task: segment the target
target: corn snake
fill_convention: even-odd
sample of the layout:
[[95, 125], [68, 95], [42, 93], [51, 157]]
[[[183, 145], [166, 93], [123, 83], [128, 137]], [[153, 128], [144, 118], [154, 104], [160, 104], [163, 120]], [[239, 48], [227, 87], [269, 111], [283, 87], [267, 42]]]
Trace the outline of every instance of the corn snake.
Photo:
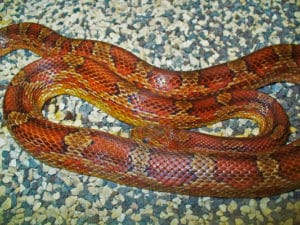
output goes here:
[[[286, 145], [289, 124], [287, 115], [277, 101], [266, 95], [253, 90], [270, 83], [284, 81], [300, 83], [300, 45], [281, 45], [268, 47], [236, 60], [227, 63], [196, 71], [179, 72], [160, 69], [146, 63], [125, 50], [113, 45], [97, 41], [72, 39], [64, 37], [42, 25], [30, 23], [13, 24], [0, 30], [0, 57], [16, 49], [28, 49], [40, 55], [41, 59], [26, 66], [14, 78], [7, 89], [4, 102], [4, 115], [8, 128], [19, 144], [35, 157], [50, 165], [136, 187], [199, 196], [236, 197], [259, 197], [293, 190], [300, 187], [300, 153], [299, 140]], [[124, 122], [134, 125], [133, 139], [122, 138], [91, 129], [64, 126], [47, 121], [41, 113], [44, 104], [48, 99], [61, 94], [74, 95], [84, 99]], [[182, 129], [197, 127], [234, 117], [242, 117], [256, 120], [260, 126], [260, 135], [252, 138], [221, 138], [187, 131]]]

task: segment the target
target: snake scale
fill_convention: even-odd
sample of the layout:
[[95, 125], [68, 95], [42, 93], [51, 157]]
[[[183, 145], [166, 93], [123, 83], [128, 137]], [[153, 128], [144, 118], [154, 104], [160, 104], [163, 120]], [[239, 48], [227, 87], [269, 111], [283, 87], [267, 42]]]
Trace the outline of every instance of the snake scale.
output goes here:
[[[101, 41], [73, 39], [65, 37], [42, 25], [33, 23], [21, 23], [8, 26], [0, 29], [0, 57], [18, 49], [27, 49], [38, 54], [42, 58], [22, 68], [12, 80], [6, 91], [3, 108], [4, 116], [8, 129], [20, 145], [38, 159], [47, 164], [79, 173], [102, 178], [126, 185], [155, 190], [197, 196], [236, 197], [259, 197], [278, 194], [300, 188], [300, 146], [299, 139], [286, 145], [289, 134], [289, 123], [286, 113], [278, 102], [269, 96], [254, 90], [265, 85], [276, 82], [284, 82], [300, 83], [300, 45], [285, 44], [266, 47], [241, 58], [222, 64], [194, 71], [171, 71], [155, 67], [143, 61], [131, 53], [119, 47]], [[79, 127], [66, 126], [48, 121], [41, 113], [46, 101], [60, 94], [72, 95], [83, 99], [98, 107], [107, 113], [133, 126], [131, 138], [118, 137], [102, 131]], [[261, 129], [257, 136], [245, 138], [213, 136], [187, 130], [231, 118], [246, 118], [256, 121]]]

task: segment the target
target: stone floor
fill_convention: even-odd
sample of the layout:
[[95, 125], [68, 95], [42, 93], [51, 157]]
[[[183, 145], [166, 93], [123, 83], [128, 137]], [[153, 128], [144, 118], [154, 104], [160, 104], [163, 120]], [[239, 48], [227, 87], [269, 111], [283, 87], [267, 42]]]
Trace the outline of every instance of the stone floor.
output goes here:
[[[240, 57], [265, 46], [281, 43], [300, 43], [300, 15], [296, 1], [242, 1], [235, 0], [201, 1], [155, 1], [149, 0], [125, 1], [93, 0], [73, 1], [21, 1], [5, 0], [0, 2], [0, 27], [15, 23], [28, 21], [41, 23], [69, 37], [95, 39], [109, 42], [127, 49], [148, 62], [157, 66], [177, 70], [189, 70], [203, 68]], [[1, 110], [0, 115], [0, 186], [0, 224], [133, 224], [193, 224], [282, 224], [287, 225], [300, 224], [300, 190], [275, 196], [257, 199], [228, 199], [205, 197], [192, 197], [144, 190], [123, 186], [93, 177], [89, 177], [50, 167], [40, 162], [19, 147], [6, 129]], [[128, 137], [129, 126], [102, 112], [85, 102], [73, 97], [60, 96], [45, 108], [45, 116], [52, 120], [61, 121], [65, 124], [82, 125], [100, 129]], [[281, 83], [263, 87], [263, 91], [277, 98], [286, 110], [291, 122], [291, 141], [299, 138], [300, 120], [300, 85]], [[0, 109], [6, 88], [13, 76], [24, 66], [37, 59], [37, 55], [21, 50], [0, 58]], [[232, 120], [204, 128], [203, 131], [226, 135], [239, 135], [258, 131], [248, 121]]]

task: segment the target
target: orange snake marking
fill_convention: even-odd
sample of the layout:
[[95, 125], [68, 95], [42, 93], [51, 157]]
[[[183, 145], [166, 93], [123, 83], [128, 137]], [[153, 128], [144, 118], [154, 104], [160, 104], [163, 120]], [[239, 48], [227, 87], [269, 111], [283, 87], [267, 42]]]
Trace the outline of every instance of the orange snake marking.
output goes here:
[[[43, 57], [23, 68], [13, 79], [8, 87], [5, 95], [3, 113], [9, 130], [20, 145], [34, 156], [49, 165], [70, 170], [75, 172], [98, 177], [122, 184], [155, 190], [199, 196], [236, 197], [259, 197], [277, 194], [300, 188], [300, 152], [299, 139], [286, 145], [289, 132], [289, 122], [286, 114], [278, 102], [266, 95], [253, 90], [267, 84], [282, 81], [300, 83], [300, 45], [280, 45], [267, 47], [236, 60], [204, 69], [192, 71], [172, 71], [156, 68], [123, 49], [107, 43], [97, 41], [73, 39], [62, 36], [43, 25], [31, 23], [22, 23], [8, 26], [0, 29], [0, 57], [18, 49], [28, 49]], [[84, 128], [65, 126], [46, 120], [41, 113], [44, 103], [49, 99], [62, 93], [80, 97], [120, 120], [135, 126], [132, 131], [132, 138], [122, 138], [101, 131]], [[258, 136], [247, 138], [217, 137], [181, 129], [201, 126], [234, 117], [251, 118], [260, 125], [260, 132]]]

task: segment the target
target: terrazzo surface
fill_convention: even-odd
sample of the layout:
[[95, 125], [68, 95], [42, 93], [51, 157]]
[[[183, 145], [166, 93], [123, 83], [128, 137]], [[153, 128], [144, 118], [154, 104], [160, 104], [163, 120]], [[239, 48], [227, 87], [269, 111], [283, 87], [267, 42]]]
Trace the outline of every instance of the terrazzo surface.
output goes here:
[[[101, 40], [118, 45], [132, 52], [148, 62], [160, 67], [181, 70], [188, 70], [202, 68], [237, 58], [265, 46], [282, 43], [300, 43], [300, 3], [295, 1], [149, 1], [93, 1], [89, 0], [79, 1], [17, 1], [0, 1], [0, 27], [15, 23], [29, 21], [44, 24], [66, 36]], [[1, 110], [0, 115], [1, 128], [0, 134], [0, 224], [133, 224], [239, 224], [282, 224], [287, 225], [300, 224], [300, 190], [275, 196], [257, 199], [228, 199], [205, 197], [192, 197], [151, 191], [118, 185], [101, 179], [76, 174], [50, 167], [36, 160], [16, 144], [3, 123]], [[78, 126], [88, 126], [124, 136], [128, 136], [130, 127], [103, 113], [87, 103], [73, 97], [60, 96], [45, 106], [45, 116], [51, 120]], [[299, 138], [300, 120], [300, 85], [281, 83], [265, 87], [261, 90], [277, 98], [286, 110], [292, 124], [290, 141]], [[6, 87], [14, 75], [24, 66], [37, 59], [37, 56], [27, 51], [20, 50], [0, 59], [0, 105], [1, 109]], [[202, 129], [206, 132], [212, 132], [223, 135], [243, 135], [257, 132], [257, 127], [244, 120], [232, 120]]]

